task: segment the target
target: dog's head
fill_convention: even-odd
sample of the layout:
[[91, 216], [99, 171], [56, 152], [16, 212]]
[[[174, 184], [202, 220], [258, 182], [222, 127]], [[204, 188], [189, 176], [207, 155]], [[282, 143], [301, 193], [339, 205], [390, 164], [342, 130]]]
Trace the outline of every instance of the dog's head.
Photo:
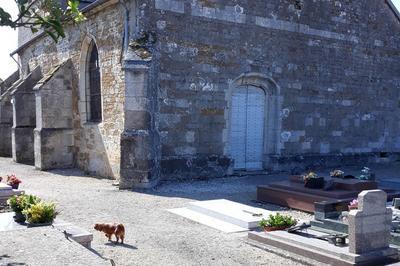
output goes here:
[[98, 231], [102, 231], [103, 227], [103, 225], [102, 224], [98, 224], [96, 223], [94, 227], [94, 229]]

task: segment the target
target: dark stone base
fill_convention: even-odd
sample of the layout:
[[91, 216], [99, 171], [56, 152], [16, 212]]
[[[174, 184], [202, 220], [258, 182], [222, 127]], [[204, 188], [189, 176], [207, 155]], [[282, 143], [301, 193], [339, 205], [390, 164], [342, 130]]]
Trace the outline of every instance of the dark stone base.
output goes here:
[[25, 164], [34, 165], [34, 132], [33, 134], [34, 127], [19, 127], [15, 128], [12, 128], [12, 155], [14, 162], [21, 163]]
[[11, 133], [12, 125], [10, 124], [0, 124], [0, 157], [11, 157], [12, 155], [12, 144], [11, 146], [12, 140]]
[[161, 164], [161, 170], [162, 180], [169, 180], [192, 179], [204, 179], [221, 177], [226, 176], [229, 172], [232, 165], [232, 161], [230, 158], [223, 156], [218, 156], [214, 155], [212, 156], [199, 156], [191, 158], [180, 158], [162, 159]]
[[293, 174], [299, 174], [306, 171], [311, 170], [315, 171], [316, 169], [333, 168], [339, 168], [345, 166], [352, 166], [367, 165], [371, 163], [388, 163], [396, 161], [400, 158], [400, 153], [362, 153], [358, 154], [311, 154], [287, 156], [268, 156], [267, 163], [270, 167], [266, 170], [273, 172], [291, 171], [296, 170]]
[[157, 185], [160, 177], [159, 162], [156, 156], [157, 152], [154, 143], [154, 133], [148, 130], [130, 130], [123, 133], [121, 137], [121, 163], [119, 189], [146, 188], [150, 188]]
[[40, 170], [46, 170], [64, 168], [71, 168], [73, 165], [73, 129], [34, 129], [35, 167]]
[[[286, 181], [276, 182], [263, 186], [258, 186], [257, 191], [257, 200], [284, 206], [309, 212], [320, 212], [320, 210], [318, 209], [331, 208], [331, 212], [343, 211], [347, 209], [347, 205], [360, 194], [359, 193], [366, 188], [376, 189], [376, 182], [353, 180], [334, 179], [334, 186], [341, 188], [327, 191], [320, 189], [312, 189], [304, 187], [304, 184], [294, 181]], [[400, 191], [396, 191], [391, 189], [382, 188], [388, 195], [388, 201], [395, 197], [400, 197]]]

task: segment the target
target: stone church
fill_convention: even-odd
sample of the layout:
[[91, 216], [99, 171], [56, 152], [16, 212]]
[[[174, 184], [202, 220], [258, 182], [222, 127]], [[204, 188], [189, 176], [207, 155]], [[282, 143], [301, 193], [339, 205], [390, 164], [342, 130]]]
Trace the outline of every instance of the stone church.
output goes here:
[[75, 167], [93, 175], [119, 180], [120, 188], [152, 187], [161, 180], [220, 177], [239, 171], [281, 171], [290, 169], [396, 160], [400, 151], [400, 33], [399, 15], [390, 0], [362, 1], [338, 0], [94, 0], [82, 2], [82, 10], [88, 20], [78, 25], [66, 24], [66, 37], [57, 44], [45, 34], [19, 30], [19, 46], [11, 55], [18, 61], [19, 70], [2, 83], [0, 89], [0, 156], [13, 156], [13, 161], [33, 165], [40, 170]]

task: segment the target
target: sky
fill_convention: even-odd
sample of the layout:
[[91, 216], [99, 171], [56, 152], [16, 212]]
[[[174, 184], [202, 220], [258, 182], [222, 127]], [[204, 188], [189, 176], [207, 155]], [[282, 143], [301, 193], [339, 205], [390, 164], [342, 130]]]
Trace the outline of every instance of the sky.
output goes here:
[[[0, 78], [4, 80], [6, 78], [18, 69], [16, 62], [8, 55], [17, 48], [17, 30], [14, 30], [8, 27], [0, 27]], [[18, 11], [14, 0], [0, 0], [0, 7], [14, 16], [16, 15]]]
[[[3, 79], [7, 78], [10, 75], [17, 69], [17, 65], [9, 55], [13, 51], [17, 48], [17, 30], [14, 30], [8, 27], [0, 27], [0, 78]], [[0, 7], [11, 14], [14, 17], [17, 13], [17, 8], [14, 0], [0, 0]], [[392, 0], [396, 6], [400, 11], [400, 0]]]

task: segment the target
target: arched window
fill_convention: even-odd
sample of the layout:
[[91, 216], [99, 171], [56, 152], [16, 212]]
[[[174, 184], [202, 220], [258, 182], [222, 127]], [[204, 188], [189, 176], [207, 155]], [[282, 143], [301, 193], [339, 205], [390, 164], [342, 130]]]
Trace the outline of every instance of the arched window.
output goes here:
[[95, 43], [91, 40], [88, 51], [88, 55], [86, 65], [86, 108], [87, 118], [88, 122], [102, 122], [102, 115], [101, 92], [100, 67], [99, 60], [98, 51]]

